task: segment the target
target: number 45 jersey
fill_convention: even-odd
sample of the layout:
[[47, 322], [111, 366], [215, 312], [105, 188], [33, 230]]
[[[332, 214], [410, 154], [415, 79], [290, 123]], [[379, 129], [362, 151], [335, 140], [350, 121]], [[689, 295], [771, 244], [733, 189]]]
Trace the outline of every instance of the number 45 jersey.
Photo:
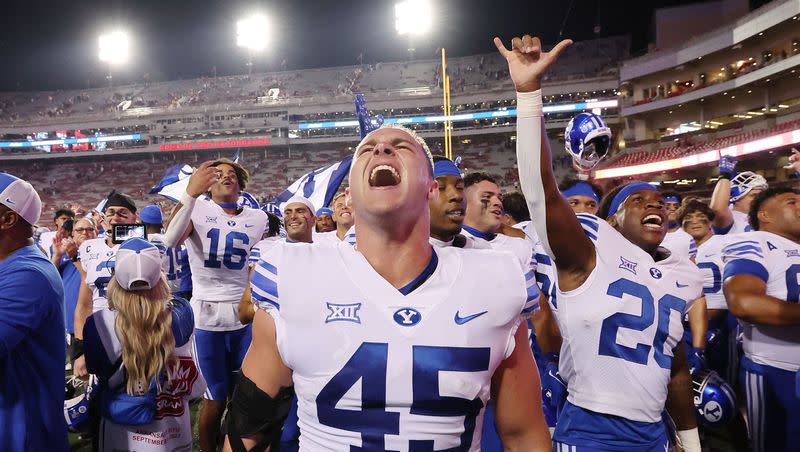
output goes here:
[[664, 408], [674, 351], [683, 335], [682, 318], [693, 302], [702, 295], [703, 277], [698, 268], [684, 255], [673, 254], [657, 262], [646, 252], [629, 241], [606, 222], [593, 215], [579, 214], [578, 218], [586, 234], [594, 244], [596, 252], [596, 267], [580, 288], [566, 292], [558, 291], [558, 309], [556, 316], [563, 338], [559, 372], [568, 384], [568, 399], [572, 404], [585, 409], [641, 422], [659, 422]]
[[193, 298], [205, 301], [239, 301], [248, 283], [248, 270], [247, 263], [250, 250], [261, 239], [267, 223], [266, 213], [245, 206], [239, 215], [229, 215], [218, 205], [203, 195], [196, 202], [191, 217], [194, 231], [186, 242], [192, 274]]
[[252, 299], [258, 308], [267, 310], [275, 318], [277, 344], [282, 360], [292, 371], [298, 406], [301, 451], [355, 450], [408, 452], [442, 450], [479, 451], [483, 410], [490, 395], [491, 378], [496, 368], [514, 349], [514, 335], [522, 314], [528, 316], [538, 305], [539, 292], [532, 272], [524, 276], [516, 259], [509, 252], [436, 248], [427, 271], [429, 278], [411, 283], [412, 291], [395, 288], [374, 271], [366, 259], [346, 242], [327, 247], [304, 244], [276, 245], [263, 255], [252, 275]]

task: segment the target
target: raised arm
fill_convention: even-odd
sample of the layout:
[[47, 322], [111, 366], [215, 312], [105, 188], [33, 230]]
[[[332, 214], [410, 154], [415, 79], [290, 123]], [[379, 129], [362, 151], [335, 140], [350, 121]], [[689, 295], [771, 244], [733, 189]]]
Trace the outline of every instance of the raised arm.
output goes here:
[[542, 52], [540, 39], [527, 36], [512, 39], [512, 49], [508, 50], [499, 38], [494, 38], [495, 45], [508, 62], [510, 74], [517, 90], [517, 157], [521, 190], [526, 198], [533, 222], [545, 250], [555, 261], [559, 272], [579, 273], [588, 275], [595, 266], [595, 251], [593, 243], [585, 234], [571, 207], [559, 191], [552, 167], [551, 154], [543, 118], [541, 88], [541, 79], [546, 70], [573, 41], [565, 40], [556, 45], [550, 52]]
[[217, 182], [218, 178], [218, 171], [215, 167], [210, 167], [212, 161], [206, 161], [191, 174], [186, 191], [182, 196], [178, 203], [173, 209], [163, 237], [164, 244], [169, 248], [175, 248], [179, 246], [189, 237], [193, 230], [191, 219], [192, 213], [197, 197], [208, 191], [213, 184]]
[[714, 231], [720, 233], [727, 232], [733, 223], [733, 215], [729, 208], [730, 197], [731, 193], [731, 178], [733, 177], [736, 164], [735, 158], [728, 156], [722, 156], [719, 163], [720, 177], [715, 186], [709, 206], [715, 214], [713, 225]]

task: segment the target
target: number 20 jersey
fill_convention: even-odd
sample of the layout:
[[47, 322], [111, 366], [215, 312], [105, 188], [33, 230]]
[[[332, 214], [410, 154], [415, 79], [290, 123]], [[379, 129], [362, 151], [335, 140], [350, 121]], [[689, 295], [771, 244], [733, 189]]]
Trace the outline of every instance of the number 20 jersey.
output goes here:
[[479, 451], [483, 410], [490, 395], [491, 378], [497, 366], [514, 350], [514, 335], [521, 315], [530, 315], [538, 305], [539, 291], [532, 271], [526, 276], [520, 271], [518, 261], [508, 252], [435, 248], [438, 263], [429, 278], [406, 296], [383, 279], [351, 245], [342, 242], [333, 246], [301, 244], [278, 244], [263, 254], [252, 275], [252, 292], [254, 305], [269, 312], [275, 319], [278, 350], [284, 363], [292, 370], [298, 405], [301, 451], [358, 450], [398, 451], [441, 450]]
[[593, 215], [582, 214], [577, 216], [586, 234], [594, 243], [596, 254], [596, 267], [580, 287], [568, 292], [557, 291], [558, 305], [556, 316], [563, 337], [559, 371], [568, 384], [568, 399], [572, 404], [592, 411], [613, 415], [640, 422], [659, 422], [665, 405], [673, 353], [683, 334], [682, 318], [693, 302], [702, 295], [703, 276], [686, 255], [671, 254], [668, 258], [655, 262], [652, 256], [629, 241], [606, 222]]
[[196, 201], [191, 217], [194, 230], [186, 242], [192, 276], [193, 298], [205, 301], [238, 301], [247, 287], [248, 277], [248, 256], [251, 248], [262, 238], [267, 222], [266, 213], [245, 206], [239, 215], [229, 215], [218, 205], [203, 195]]

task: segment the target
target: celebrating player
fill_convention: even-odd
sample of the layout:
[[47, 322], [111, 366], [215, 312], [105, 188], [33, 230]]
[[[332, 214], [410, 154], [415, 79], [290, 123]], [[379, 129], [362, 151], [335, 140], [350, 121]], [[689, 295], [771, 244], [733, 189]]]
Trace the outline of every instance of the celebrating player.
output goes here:
[[193, 296], [191, 303], [195, 318], [195, 335], [198, 363], [208, 386], [199, 420], [200, 445], [203, 451], [216, 451], [225, 403], [233, 388], [234, 372], [238, 370], [250, 341], [250, 327], [239, 322], [238, 305], [248, 280], [247, 258], [250, 250], [261, 238], [268, 222], [264, 211], [237, 206], [237, 201], [249, 178], [247, 171], [238, 164], [226, 159], [203, 162], [191, 176], [186, 191], [176, 206], [163, 239], [167, 248], [176, 248], [186, 241], [192, 275]]
[[690, 234], [684, 231], [677, 217], [678, 210], [681, 206], [682, 202], [682, 197], [676, 193], [664, 193], [663, 195], [668, 215], [668, 226], [667, 233], [664, 240], [661, 245], [674, 253], [688, 254], [690, 258], [694, 259], [697, 254], [697, 244]]
[[739, 319], [744, 328], [743, 345], [745, 355], [741, 362], [740, 381], [746, 394], [749, 431], [752, 451], [800, 451], [800, 395], [792, 388], [797, 388], [800, 368], [800, 262], [800, 199], [795, 189], [766, 189], [753, 200], [748, 221], [754, 232], [732, 236], [722, 253], [725, 264], [723, 289], [731, 313]]
[[576, 215], [557, 188], [542, 113], [541, 79], [545, 71], [572, 41], [562, 41], [549, 52], [543, 52], [539, 39], [526, 36], [512, 40], [512, 49], [508, 50], [499, 38], [495, 38], [496, 47], [508, 62], [510, 74], [518, 93], [517, 154], [521, 188], [527, 199], [536, 230], [547, 253], [554, 259], [558, 277], [558, 322], [565, 341], [561, 351], [560, 374], [568, 383], [568, 401], [560, 414], [554, 437], [554, 450], [665, 450], [668, 446], [662, 413], [666, 407], [679, 429], [678, 436], [684, 450], [698, 452], [700, 447], [690, 392], [691, 386], [684, 349], [680, 342], [683, 330], [680, 320], [693, 300], [701, 295], [702, 277], [691, 261], [669, 254], [659, 246], [666, 232], [667, 216], [662, 196], [649, 184], [636, 182], [618, 188], [607, 195], [600, 209], [600, 218], [584, 214]]
[[428, 147], [414, 132], [397, 126], [385, 126], [367, 135], [357, 148], [348, 181], [358, 232], [356, 248], [342, 242], [330, 248], [301, 244], [277, 246], [257, 264], [252, 283], [253, 300], [257, 305], [252, 346], [248, 351], [226, 424], [232, 444], [244, 439], [248, 447], [261, 438], [254, 436], [264, 425], [277, 429], [281, 415], [285, 415], [292, 385], [297, 392], [301, 450], [430, 450], [437, 449], [478, 450], [481, 415], [490, 394], [495, 403], [497, 427], [507, 448], [530, 451], [550, 451], [548, 434], [541, 415], [538, 379], [520, 317], [534, 310], [539, 294], [532, 277], [526, 282], [511, 254], [484, 250], [460, 250], [449, 247], [434, 249], [429, 243], [430, 225], [429, 202], [439, 194]]
[[737, 162], [733, 156], [722, 156], [719, 162], [719, 171], [720, 175], [712, 195], [710, 206], [715, 215], [713, 226], [714, 233], [719, 235], [734, 234], [753, 230], [747, 221], [751, 203], [759, 193], [768, 187], [766, 179], [762, 176], [749, 171], [742, 172], [737, 174], [734, 172]]

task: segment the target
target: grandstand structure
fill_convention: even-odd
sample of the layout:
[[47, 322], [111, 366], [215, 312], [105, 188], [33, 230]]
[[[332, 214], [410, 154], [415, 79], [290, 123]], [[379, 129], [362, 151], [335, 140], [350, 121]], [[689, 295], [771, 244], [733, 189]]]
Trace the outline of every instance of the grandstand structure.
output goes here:
[[[69, 200], [91, 209], [106, 194], [112, 184], [103, 180], [113, 180], [116, 188], [143, 202], [153, 200], [145, 191], [159, 180], [165, 168], [179, 162], [193, 164], [219, 155], [230, 156], [236, 149], [253, 175], [248, 190], [263, 200], [276, 195], [307, 171], [344, 158], [359, 140], [353, 104], [354, 93], [365, 93], [372, 116], [381, 115], [387, 120], [402, 123], [426, 137], [434, 150], [443, 154], [442, 77], [439, 60], [413, 61], [141, 84], [91, 90], [0, 93], [0, 168], [31, 181], [43, 196], [47, 209], [52, 210]], [[494, 53], [448, 59], [455, 151], [465, 170], [482, 169], [497, 174], [506, 190], [517, 185], [515, 146], [515, 93], [502, 56]], [[576, 42], [543, 85], [549, 132], [555, 149], [564, 148], [559, 141], [567, 122], [574, 114], [587, 108], [602, 114], [612, 127], [619, 123], [617, 92], [619, 84], [618, 62], [628, 56], [629, 39], [623, 36]], [[556, 160], [559, 171], [565, 175], [571, 166], [564, 152]]]
[[[623, 61], [620, 68], [620, 104], [624, 142], [618, 152], [595, 170], [593, 176], [610, 185], [626, 179], [646, 179], [680, 191], [707, 195], [716, 180], [716, 164], [721, 154], [733, 154], [746, 161], [740, 165], [743, 169], [758, 170], [772, 183], [789, 183], [794, 177], [780, 167], [787, 163], [788, 150], [800, 142], [800, 0], [776, 0], [713, 29], [699, 28], [693, 33], [685, 29], [683, 41], [673, 37], [671, 45], [654, 49], [645, 55]], [[664, 16], [703, 17], [704, 4], [681, 7]], [[738, 0], [725, 0], [719, 3], [737, 7]], [[671, 21], [657, 21], [656, 28], [668, 27]], [[715, 4], [716, 12], [730, 9]]]

